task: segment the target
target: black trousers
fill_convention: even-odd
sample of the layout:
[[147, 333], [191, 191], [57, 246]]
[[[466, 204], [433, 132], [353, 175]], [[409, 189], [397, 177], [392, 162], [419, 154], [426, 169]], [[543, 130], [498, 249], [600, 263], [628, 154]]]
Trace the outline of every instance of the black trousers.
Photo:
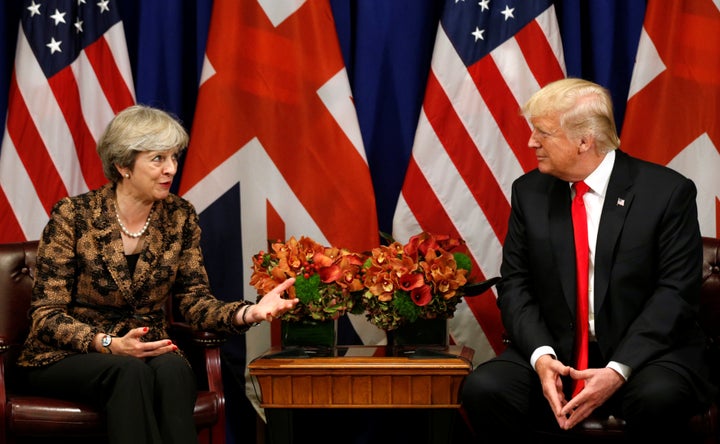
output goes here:
[[[538, 375], [531, 366], [518, 359], [517, 351], [509, 349], [497, 357], [478, 366], [467, 378], [461, 391], [461, 401], [479, 442], [531, 442], [531, 430], [560, 431], [548, 402], [544, 397]], [[655, 363], [636, 370], [628, 381], [606, 403], [597, 410], [623, 418], [627, 423], [629, 432], [642, 442], [650, 438], [658, 438], [662, 442], [672, 442], [676, 438], [683, 442], [688, 442], [684, 434], [690, 417], [703, 408], [696, 395], [689, 377], [667, 363]], [[563, 385], [567, 388], [572, 386], [568, 379]], [[591, 360], [591, 368], [605, 365], [593, 365]], [[571, 397], [566, 392], [566, 400]]]
[[107, 417], [108, 437], [111, 444], [125, 444], [162, 443], [171, 444], [198, 443], [197, 434], [192, 416], [196, 397], [195, 375], [185, 359], [177, 354], [170, 353], [144, 360], [132, 357], [109, 354], [91, 353], [70, 356], [54, 364], [42, 368], [29, 370], [26, 374], [28, 384], [33, 391], [47, 396], [88, 402], [105, 411]]

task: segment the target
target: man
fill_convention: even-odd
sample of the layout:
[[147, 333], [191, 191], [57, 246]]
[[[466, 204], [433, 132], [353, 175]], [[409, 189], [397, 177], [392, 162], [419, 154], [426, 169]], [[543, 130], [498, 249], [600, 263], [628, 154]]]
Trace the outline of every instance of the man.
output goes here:
[[[512, 210], [504, 246], [498, 304], [511, 343], [504, 353], [478, 367], [465, 382], [461, 400], [477, 434], [492, 441], [529, 433], [531, 426], [569, 430], [598, 409], [625, 419], [630, 430], [645, 437], [659, 431], [664, 439], [681, 434], [690, 417], [708, 405], [715, 389], [707, 381], [708, 370], [703, 359], [704, 337], [696, 321], [701, 279], [702, 247], [695, 200], [696, 190], [693, 182], [670, 169], [630, 157], [620, 150], [610, 95], [602, 86], [580, 79], [563, 79], [547, 85], [531, 97], [522, 110], [533, 128], [528, 147], [535, 150], [539, 167], [516, 180], [512, 188]], [[576, 345], [588, 344], [589, 356], [586, 370], [578, 370]], [[583, 214], [573, 220], [571, 204], [577, 190], [586, 185], [588, 190], [575, 201]], [[586, 302], [589, 310], [582, 320], [576, 320], [576, 310]], [[587, 327], [587, 339], [575, 339], [581, 327]], [[577, 284], [586, 287], [578, 298]]]

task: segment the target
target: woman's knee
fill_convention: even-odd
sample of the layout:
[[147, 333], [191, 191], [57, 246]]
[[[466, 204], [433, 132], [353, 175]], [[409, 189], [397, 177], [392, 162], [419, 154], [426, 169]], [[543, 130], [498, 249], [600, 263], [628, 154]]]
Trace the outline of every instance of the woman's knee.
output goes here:
[[195, 387], [195, 374], [185, 358], [175, 353], [170, 353], [153, 358], [149, 363], [154, 371], [157, 384], [162, 385], [168, 385], [172, 387], [182, 386], [191, 387]]
[[144, 385], [148, 384], [152, 385], [154, 380], [154, 375], [152, 369], [146, 364], [144, 360], [128, 356], [118, 356], [117, 363], [111, 369], [111, 375], [113, 380], [121, 384], [139, 384]]

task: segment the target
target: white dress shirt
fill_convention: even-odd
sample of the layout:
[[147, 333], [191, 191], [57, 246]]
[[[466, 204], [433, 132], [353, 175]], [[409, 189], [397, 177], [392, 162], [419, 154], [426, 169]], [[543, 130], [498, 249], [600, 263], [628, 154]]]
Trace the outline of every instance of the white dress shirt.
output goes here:
[[[589, 253], [589, 278], [588, 282], [589, 314], [589, 335], [590, 341], [595, 341], [594, 306], [594, 271], [595, 255], [599, 224], [600, 219], [610, 177], [615, 162], [615, 152], [611, 151], [606, 155], [601, 163], [584, 181], [590, 188], [583, 197], [584, 204], [586, 209], [588, 231]], [[542, 346], [535, 350], [531, 357], [531, 362], [533, 369], [538, 358], [546, 353], [556, 357], [554, 350], [551, 346]], [[630, 376], [631, 370], [628, 366], [611, 360], [607, 366], [613, 369], [620, 374], [627, 380]], [[574, 190], [571, 183], [571, 198], [574, 198]]]

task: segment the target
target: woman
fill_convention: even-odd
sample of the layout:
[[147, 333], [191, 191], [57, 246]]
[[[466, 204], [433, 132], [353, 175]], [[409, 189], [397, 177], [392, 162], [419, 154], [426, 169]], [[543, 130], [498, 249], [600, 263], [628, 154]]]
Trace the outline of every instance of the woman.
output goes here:
[[197, 214], [189, 202], [169, 192], [177, 169], [178, 155], [188, 144], [188, 134], [175, 119], [163, 111], [140, 105], [125, 109], [112, 120], [98, 143], [98, 150], [109, 184], [80, 196], [64, 198], [56, 204], [40, 239], [31, 308], [32, 327], [18, 363], [27, 369], [28, 384], [37, 391], [50, 396], [85, 399], [105, 407], [110, 443], [183, 443], [198, 442], [192, 416], [195, 400], [195, 378], [181, 351], [169, 339], [164, 309], [169, 296], [187, 322], [195, 328], [230, 333], [242, 333], [257, 322], [269, 321], [295, 306], [297, 299], [284, 299], [281, 294], [294, 282], [290, 278], [254, 305], [244, 301], [222, 302], [211, 295], [200, 246], [200, 231]]

